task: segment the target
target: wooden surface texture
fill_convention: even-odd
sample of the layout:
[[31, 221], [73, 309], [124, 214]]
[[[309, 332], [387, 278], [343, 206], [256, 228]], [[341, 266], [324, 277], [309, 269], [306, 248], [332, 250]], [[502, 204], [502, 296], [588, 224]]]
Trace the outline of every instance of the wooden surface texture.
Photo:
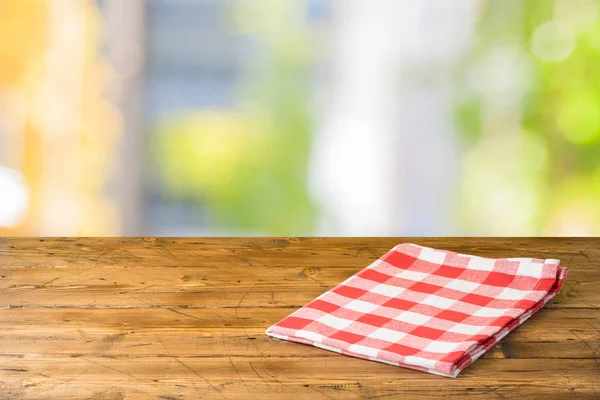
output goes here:
[[[297, 398], [342, 399], [348, 398], [429, 399], [439, 396], [462, 399], [600, 399], [600, 239], [577, 238], [0, 238], [0, 399], [186, 399], [203, 398], [232, 399]], [[345, 356], [308, 346], [267, 337], [264, 329], [371, 263], [392, 247], [402, 241], [482, 256], [560, 258], [570, 274], [555, 299], [461, 374], [456, 380]]]

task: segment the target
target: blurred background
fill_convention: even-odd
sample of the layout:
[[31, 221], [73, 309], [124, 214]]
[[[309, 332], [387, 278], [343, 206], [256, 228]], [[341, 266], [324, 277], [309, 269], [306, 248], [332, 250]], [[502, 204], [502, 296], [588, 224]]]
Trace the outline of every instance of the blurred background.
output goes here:
[[171, 236], [270, 235], [454, 235], [568, 236], [600, 234], [600, 3], [595, 0], [381, 0], [376, 6], [361, 0], [0, 0], [0, 235], [167, 235]]

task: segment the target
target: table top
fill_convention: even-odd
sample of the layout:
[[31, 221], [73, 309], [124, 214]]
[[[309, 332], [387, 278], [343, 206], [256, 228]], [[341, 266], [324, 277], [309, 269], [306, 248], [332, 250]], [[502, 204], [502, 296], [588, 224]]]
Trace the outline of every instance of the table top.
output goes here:
[[[186, 399], [191, 398], [401, 398], [420, 399], [442, 395], [451, 398], [541, 398], [599, 399], [600, 391], [600, 239], [584, 238], [0, 238], [0, 398]], [[570, 274], [555, 299], [454, 379], [345, 356], [310, 346], [269, 338], [264, 329], [371, 263], [395, 245], [404, 241], [458, 252], [491, 257], [522, 257], [559, 258]]]

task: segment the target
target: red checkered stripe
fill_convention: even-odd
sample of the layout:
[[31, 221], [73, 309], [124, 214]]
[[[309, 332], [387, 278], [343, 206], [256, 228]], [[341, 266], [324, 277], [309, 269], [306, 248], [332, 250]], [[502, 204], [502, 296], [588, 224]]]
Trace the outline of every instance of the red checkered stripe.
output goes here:
[[372, 264], [268, 329], [267, 335], [308, 344], [349, 355], [407, 367], [446, 376], [455, 376], [533, 314], [554, 296], [566, 274], [566, 269], [559, 266], [558, 260], [527, 259], [491, 259], [432, 249], [412, 244], [403, 244], [396, 247]]

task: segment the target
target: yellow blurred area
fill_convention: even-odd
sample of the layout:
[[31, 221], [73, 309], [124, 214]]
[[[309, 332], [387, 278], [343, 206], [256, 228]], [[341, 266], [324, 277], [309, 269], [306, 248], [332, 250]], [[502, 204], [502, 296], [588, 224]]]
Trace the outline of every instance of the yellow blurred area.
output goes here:
[[[5, 142], [12, 146], [6, 153], [9, 167], [23, 176], [27, 186], [10, 189], [26, 191], [29, 199], [26, 213], [10, 226], [0, 226], [0, 235], [40, 235], [49, 234], [72, 235], [109, 235], [119, 232], [119, 219], [109, 198], [103, 193], [111, 164], [111, 152], [120, 131], [120, 115], [106, 98], [107, 90], [113, 81], [111, 70], [99, 54], [102, 21], [96, 3], [92, 1], [3, 0], [0, 4], [0, 35], [4, 38], [0, 43], [0, 86]], [[0, 213], [14, 211], [18, 205], [10, 203], [11, 199], [22, 199], [19, 195], [5, 189], [3, 208]]]

